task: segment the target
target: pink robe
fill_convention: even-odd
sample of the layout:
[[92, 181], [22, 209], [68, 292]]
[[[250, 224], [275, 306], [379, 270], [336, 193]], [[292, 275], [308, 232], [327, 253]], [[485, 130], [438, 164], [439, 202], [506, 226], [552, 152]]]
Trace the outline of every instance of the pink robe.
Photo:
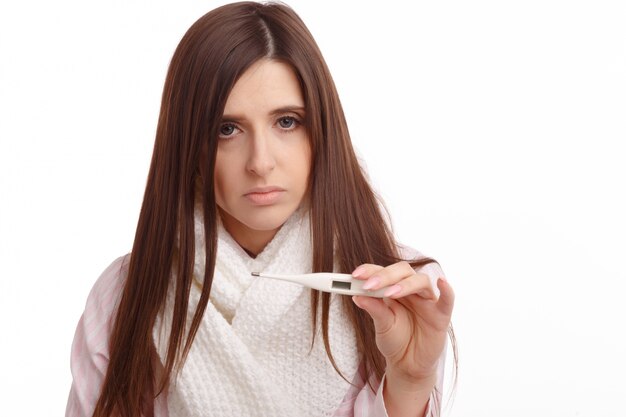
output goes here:
[[[114, 261], [102, 274], [93, 287], [87, 299], [85, 310], [77, 326], [71, 350], [71, 370], [73, 379], [66, 410], [66, 417], [91, 417], [93, 413], [106, 372], [109, 360], [109, 337], [113, 325], [115, 308], [121, 296], [124, 280], [120, 271], [125, 271], [121, 267], [125, 257], [123, 256]], [[384, 375], [382, 381], [374, 381], [373, 386], [376, 390], [375, 394], [357, 372], [352, 381], [353, 385], [346, 394], [341, 404], [334, 412], [333, 417], [388, 417], [383, 400]], [[443, 377], [443, 355], [440, 361], [437, 389], [432, 395], [425, 416], [439, 417]], [[155, 417], [168, 417], [167, 398], [165, 393], [155, 399]]]

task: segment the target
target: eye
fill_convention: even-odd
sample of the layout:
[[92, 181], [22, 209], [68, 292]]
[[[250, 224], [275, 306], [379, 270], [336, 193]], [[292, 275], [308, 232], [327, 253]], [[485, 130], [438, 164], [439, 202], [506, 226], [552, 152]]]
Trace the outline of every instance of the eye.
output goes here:
[[234, 134], [237, 128], [234, 124], [230, 123], [226, 123], [226, 124], [221, 125], [219, 129], [219, 136], [222, 137], [228, 137]]
[[290, 129], [294, 127], [299, 122], [294, 117], [288, 116], [284, 116], [286, 117], [281, 117], [278, 121], [280, 127], [286, 129]]

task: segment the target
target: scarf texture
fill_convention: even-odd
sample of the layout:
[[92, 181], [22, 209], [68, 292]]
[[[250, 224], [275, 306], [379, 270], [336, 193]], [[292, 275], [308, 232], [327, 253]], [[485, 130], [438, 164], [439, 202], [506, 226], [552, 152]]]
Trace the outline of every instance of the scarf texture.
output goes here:
[[[209, 302], [186, 361], [180, 373], [171, 379], [168, 391], [169, 417], [233, 416], [331, 416], [351, 386], [333, 368], [324, 348], [319, 323], [314, 344], [311, 349], [312, 333], [310, 290], [293, 283], [251, 276], [251, 272], [296, 274], [312, 272], [312, 245], [309, 214], [299, 209], [285, 223], [272, 240], [256, 258], [251, 258], [235, 241], [219, 221], [216, 264]], [[342, 311], [340, 296], [332, 295], [329, 318], [329, 336], [331, 349], [337, 365], [347, 379], [352, 380], [359, 366], [354, 329]], [[195, 248], [194, 279], [201, 285], [192, 285], [187, 320], [188, 331], [198, 300], [205, 267], [205, 245], [201, 206], [197, 206], [195, 213]], [[165, 363], [174, 301], [174, 285], [170, 285], [164, 310], [157, 320], [153, 335], [161, 361]]]

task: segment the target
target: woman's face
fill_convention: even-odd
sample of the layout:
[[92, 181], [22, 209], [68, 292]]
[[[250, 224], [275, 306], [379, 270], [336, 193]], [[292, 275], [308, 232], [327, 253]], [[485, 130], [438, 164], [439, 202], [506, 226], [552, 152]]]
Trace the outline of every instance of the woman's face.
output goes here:
[[275, 61], [264, 59], [252, 65], [237, 81], [228, 98], [219, 131], [215, 173], [215, 193], [224, 226], [241, 246], [254, 254], [258, 254], [292, 213], [298, 208], [306, 194], [311, 163], [311, 151], [308, 136], [303, 124], [305, 116], [304, 101], [297, 78], [289, 65]]

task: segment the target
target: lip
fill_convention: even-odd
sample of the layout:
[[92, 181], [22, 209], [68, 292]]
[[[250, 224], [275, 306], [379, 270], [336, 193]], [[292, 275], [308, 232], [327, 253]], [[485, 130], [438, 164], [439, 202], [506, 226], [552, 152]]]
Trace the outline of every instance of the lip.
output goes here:
[[270, 205], [276, 203], [281, 197], [285, 191], [284, 189], [276, 186], [268, 186], [264, 187], [256, 187], [249, 190], [244, 195], [247, 199], [255, 205]]
[[263, 187], [256, 187], [249, 190], [244, 194], [246, 195], [254, 193], [267, 193], [275, 191], [286, 191], [282, 188], [277, 186], [267, 186]]

